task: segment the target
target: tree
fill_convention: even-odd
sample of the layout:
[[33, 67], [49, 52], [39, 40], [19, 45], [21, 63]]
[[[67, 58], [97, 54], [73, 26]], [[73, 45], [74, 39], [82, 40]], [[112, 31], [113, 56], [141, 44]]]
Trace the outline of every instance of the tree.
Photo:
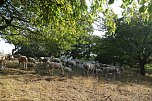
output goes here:
[[117, 53], [125, 53], [120, 56], [126, 58], [125, 60], [131, 60], [131, 62], [134, 62], [139, 64], [140, 72], [140, 74], [145, 75], [145, 67], [144, 69], [145, 64], [150, 63], [151, 61], [151, 57], [152, 49], [151, 45], [152, 39], [152, 31], [151, 26], [152, 28], [152, 22], [148, 21], [145, 21], [139, 13], [137, 16], [136, 14], [136, 18], [132, 18], [130, 23], [126, 23], [124, 19], [126, 18], [122, 18], [116, 21], [117, 23], [117, 28], [115, 32], [116, 33], [111, 35], [107, 34], [113, 39], [111, 40], [115, 40], [112, 42], [116, 44], [114, 46], [115, 48], [113, 49], [117, 49]]
[[[33, 43], [38, 45], [39, 44], [41, 45], [49, 51], [50, 50], [54, 49], [52, 53], [57, 50], [57, 54], [63, 53], [67, 51], [72, 49], [72, 47], [76, 44], [78, 39], [82, 36], [87, 34], [93, 31], [92, 23], [94, 23], [98, 18], [99, 11], [100, 12], [105, 13], [107, 20], [106, 24], [111, 30], [111, 32], [114, 32], [116, 28], [115, 26], [114, 19], [116, 17], [111, 15], [113, 14], [110, 14], [111, 10], [109, 10], [109, 5], [114, 3], [114, 0], [109, 0], [108, 2], [105, 0], [93, 0], [90, 2], [90, 6], [88, 6], [85, 0], [10, 0], [2, 0], [2, 2], [0, 2], [0, 32], [1, 36], [18, 47], [22, 47], [20, 46], [26, 47], [32, 44]], [[148, 4], [146, 6], [142, 7], [139, 8], [141, 13], [147, 13], [149, 16], [151, 13], [151, 1], [146, 1], [141, 0], [137, 1], [142, 5]], [[123, 0], [122, 8], [127, 9], [128, 4], [131, 10], [130, 14], [131, 16], [134, 10], [131, 9], [139, 9], [135, 6], [135, 0]], [[127, 13], [123, 13], [125, 17]], [[151, 18], [150, 17], [150, 16], [146, 18], [147, 19]], [[144, 8], [144, 10], [141, 9]], [[130, 17], [129, 15], [128, 18]]]
[[[31, 44], [31, 42], [38, 43], [36, 44], [40, 44], [42, 43], [45, 48], [49, 50], [50, 49], [52, 49], [52, 46], [58, 46], [54, 49], [61, 51], [65, 51], [71, 49], [74, 44], [76, 44], [76, 41], [81, 35], [86, 34], [90, 31], [92, 31], [93, 30], [89, 29], [93, 21], [93, 13], [89, 12], [88, 13], [88, 8], [84, 0], [77, 1], [58, 0], [57, 1], [51, 0], [52, 1], [48, 0], [43, 1], [39, 0], [34, 1], [30, 0], [26, 1], [21, 0], [17, 1], [16, 0], [12, 0], [11, 2], [7, 1], [3, 3], [2, 2], [0, 15], [1, 24], [0, 29], [2, 37], [4, 38], [15, 45], [20, 46], [27, 46]], [[47, 47], [50, 46], [49, 48]]]

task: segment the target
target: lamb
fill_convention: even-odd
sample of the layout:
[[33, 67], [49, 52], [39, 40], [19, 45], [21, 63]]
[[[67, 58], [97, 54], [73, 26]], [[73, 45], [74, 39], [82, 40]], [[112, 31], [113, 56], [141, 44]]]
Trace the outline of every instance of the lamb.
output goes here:
[[5, 68], [4, 64], [5, 66], [5, 58], [6, 60], [5, 56], [0, 56], [0, 63], [1, 69], [4, 69]]
[[54, 69], [58, 69], [61, 70], [63, 75], [64, 75], [64, 69], [62, 64], [60, 63], [55, 62], [51, 62], [47, 61], [47, 67], [50, 74], [51, 71], [53, 76]]
[[19, 54], [18, 56], [19, 66], [21, 62], [24, 66], [24, 69], [27, 69], [27, 66], [28, 60], [26, 56], [23, 56]]

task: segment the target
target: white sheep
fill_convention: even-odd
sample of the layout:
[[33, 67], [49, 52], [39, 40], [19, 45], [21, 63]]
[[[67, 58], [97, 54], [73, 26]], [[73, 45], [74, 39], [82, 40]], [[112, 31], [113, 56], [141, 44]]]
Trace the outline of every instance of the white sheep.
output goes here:
[[84, 75], [85, 75], [87, 71], [87, 75], [89, 75], [89, 71], [93, 72], [93, 76], [94, 74], [94, 73], [96, 69], [96, 68], [95, 64], [89, 63], [84, 63]]
[[51, 62], [47, 61], [47, 67], [50, 74], [52, 71], [52, 76], [55, 69], [57, 69], [61, 70], [63, 75], [64, 75], [64, 69], [62, 64], [61, 63]]
[[36, 59], [31, 57], [29, 57], [28, 60], [28, 62], [31, 62], [35, 64], [36, 63]]
[[51, 61], [54, 62], [61, 63], [61, 59], [57, 58], [52, 58]]
[[5, 67], [5, 62], [6, 64], [5, 59], [6, 59], [5, 56], [0, 56], [0, 63], [1, 69], [4, 69]]
[[67, 63], [68, 66], [74, 68], [76, 67], [76, 61], [72, 60], [68, 60]]
[[115, 80], [115, 75], [118, 74], [120, 75], [121, 73], [119, 68], [115, 66], [111, 66], [109, 67], [105, 67], [104, 70], [106, 77], [108, 77], [108, 74], [112, 74]]
[[39, 60], [38, 58], [39, 63], [43, 62], [41, 63], [47, 63], [50, 59], [50, 57], [39, 57]]

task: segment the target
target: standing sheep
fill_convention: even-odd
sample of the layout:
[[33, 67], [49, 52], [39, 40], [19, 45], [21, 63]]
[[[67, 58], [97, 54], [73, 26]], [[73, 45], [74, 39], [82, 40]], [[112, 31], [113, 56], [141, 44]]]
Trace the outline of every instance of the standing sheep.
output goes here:
[[111, 73], [112, 74], [114, 79], [115, 79], [115, 75], [118, 74], [120, 75], [121, 73], [119, 68], [115, 66], [110, 66], [112, 67], [105, 67], [104, 71], [107, 78], [109, 73], [110, 74]]
[[26, 56], [18, 55], [19, 66], [21, 62], [22, 65], [23, 63], [24, 69], [28, 70], [27, 69], [27, 66], [28, 60]]
[[4, 64], [5, 66], [5, 58], [6, 60], [5, 56], [0, 56], [0, 63], [1, 69], [4, 69], [5, 68]]
[[94, 75], [95, 70], [96, 72], [96, 68], [95, 64], [89, 63], [84, 63], [84, 76], [86, 71], [88, 76], [89, 75], [89, 71], [91, 71], [93, 74]]
[[47, 65], [47, 66], [49, 73], [52, 72], [52, 76], [55, 69], [57, 69], [61, 70], [63, 75], [64, 75], [64, 69], [62, 64], [61, 63], [53, 62], [49, 62], [48, 60]]

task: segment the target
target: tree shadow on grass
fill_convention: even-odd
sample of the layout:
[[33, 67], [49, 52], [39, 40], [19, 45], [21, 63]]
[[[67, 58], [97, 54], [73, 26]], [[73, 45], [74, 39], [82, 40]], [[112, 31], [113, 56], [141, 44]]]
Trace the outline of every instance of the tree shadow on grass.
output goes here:
[[67, 76], [63, 76], [60, 70], [59, 72], [58, 70], [54, 72], [54, 75], [52, 75], [49, 73], [48, 72], [45, 65], [44, 64], [40, 64], [35, 67], [28, 67], [28, 69], [26, 70], [21, 67], [22, 66], [15, 65], [8, 67], [2, 70], [0, 70], [0, 76], [1, 80], [3, 78], [5, 79], [12, 78], [18, 81], [21, 81], [26, 83], [30, 82], [33, 82], [41, 80], [50, 81], [59, 80], [57, 81], [62, 81], [68, 78], [65, 77]]
[[116, 75], [116, 76], [115, 80], [112, 76], [108, 76], [106, 79], [105, 75], [101, 74], [96, 75], [92, 75], [92, 73], [91, 73], [88, 75], [84, 75], [84, 70], [80, 68], [72, 68], [73, 70], [73, 72], [69, 73], [70, 72], [65, 72], [65, 75], [63, 76], [61, 71], [60, 70], [56, 70], [54, 71], [54, 75], [51, 75], [48, 71], [45, 64], [39, 64], [35, 67], [28, 67], [28, 70], [25, 70], [19, 66], [18, 68], [17, 65], [12, 65], [12, 68], [10, 65], [10, 67], [3, 70], [0, 70], [0, 76], [5, 76], [12, 75], [9, 77], [16, 78], [23, 76], [26, 78], [24, 80], [27, 82], [32, 82], [40, 80], [52, 81], [55, 80], [62, 81], [68, 79], [72, 79], [74, 77], [87, 77], [91, 76], [100, 81], [103, 80], [108, 81], [106, 82], [111, 82], [115, 83], [116, 82], [120, 82], [126, 84], [132, 83], [136, 84], [147, 85], [152, 86], [152, 77], [148, 76], [142, 76], [135, 73], [124, 73], [120, 75]]

